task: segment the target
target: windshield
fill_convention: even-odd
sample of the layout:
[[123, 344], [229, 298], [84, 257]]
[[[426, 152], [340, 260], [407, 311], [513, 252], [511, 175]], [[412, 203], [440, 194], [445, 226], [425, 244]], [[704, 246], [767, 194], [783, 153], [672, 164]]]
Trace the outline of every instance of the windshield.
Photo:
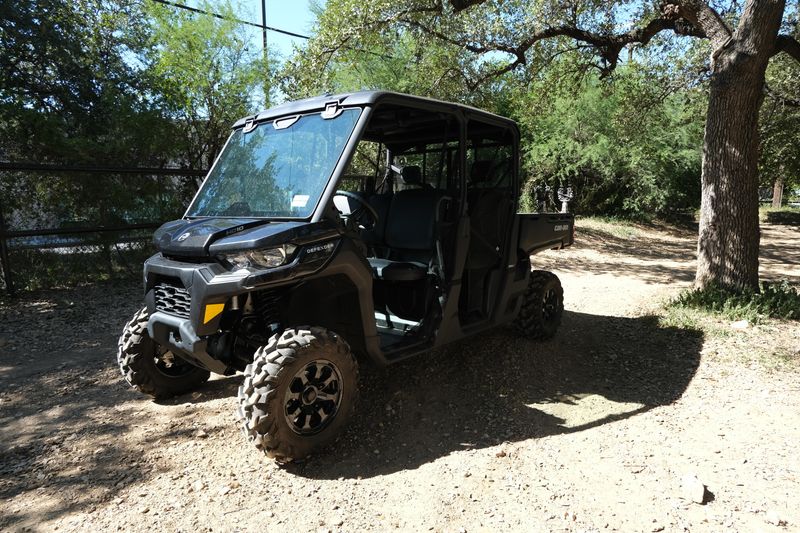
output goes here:
[[272, 122], [261, 123], [248, 134], [237, 128], [232, 135], [187, 212], [190, 217], [220, 216], [251, 217], [306, 218], [312, 214], [360, 114], [360, 109], [346, 109], [336, 118], [324, 119], [319, 114], [303, 115], [292, 124], [293, 118], [279, 120], [278, 125], [283, 129], [277, 129]]

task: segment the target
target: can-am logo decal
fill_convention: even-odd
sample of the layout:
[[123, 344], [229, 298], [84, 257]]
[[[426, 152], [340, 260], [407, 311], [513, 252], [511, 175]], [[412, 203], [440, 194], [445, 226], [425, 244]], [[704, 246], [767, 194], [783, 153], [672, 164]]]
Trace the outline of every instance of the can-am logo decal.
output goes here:
[[569, 226], [565, 224], [566, 225], [555, 225], [554, 227], [554, 231], [556, 232], [563, 231], [567, 231], [569, 227]]
[[179, 242], [181, 242], [185, 240], [190, 236], [190, 232], [187, 232], [182, 234], [177, 238], [178, 243]]

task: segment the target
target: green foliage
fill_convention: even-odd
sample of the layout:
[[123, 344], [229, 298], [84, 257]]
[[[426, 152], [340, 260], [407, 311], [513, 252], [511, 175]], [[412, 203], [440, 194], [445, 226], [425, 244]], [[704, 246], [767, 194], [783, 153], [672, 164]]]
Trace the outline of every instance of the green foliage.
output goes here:
[[[790, 191], [800, 188], [800, 155], [798, 135], [800, 131], [800, 63], [785, 54], [779, 54], [771, 59], [766, 73], [767, 95], [761, 109], [760, 124], [761, 149], [760, 168], [762, 186], [771, 187], [779, 177], [783, 177], [785, 190], [784, 198], [788, 197]], [[800, 13], [800, 3], [787, 6], [787, 11], [791, 11], [788, 18], [796, 21]], [[794, 36], [800, 40], [800, 25], [794, 24]]]
[[248, 38], [241, 25], [235, 22], [237, 15], [231, 3], [218, 4], [205, 1], [198, 8], [218, 13], [222, 18], [175, 9], [171, 6], [150, 2], [146, 4], [146, 15], [150, 22], [149, 48], [144, 55], [148, 68], [142, 74], [150, 82], [164, 112], [181, 131], [177, 139], [190, 166], [194, 168], [207, 168], [222, 146], [234, 121], [264, 107], [271, 88], [271, 83], [267, 76], [269, 63], [262, 50], [250, 50]]
[[[653, 14], [636, 2], [625, 8], [600, 2], [579, 2], [575, 11], [553, 2], [489, 2], [455, 16], [441, 15], [426, 2], [398, 3], [380, 0], [367, 4], [353, 0], [330, 0], [319, 14], [318, 31], [306, 50], [298, 51], [282, 72], [281, 85], [291, 97], [364, 89], [387, 89], [467, 103], [516, 119], [521, 125], [524, 174], [523, 209], [535, 209], [534, 188], [539, 185], [571, 184], [577, 195], [571, 207], [580, 214], [600, 214], [642, 219], [699, 207], [700, 148], [702, 143], [704, 92], [695, 84], [699, 58], [708, 56], [704, 47], [691, 47], [667, 37], [657, 40], [650, 50], [629, 51], [614, 76], [600, 80], [594, 55], [565, 38], [541, 41], [526, 54], [525, 63], [504, 72], [514, 54], [484, 51], [481, 47], [513, 46], [532, 28], [578, 19], [584, 28], [607, 31], [638, 9], [645, 18]], [[475, 43], [466, 47], [457, 44], [458, 40]]]
[[[460, 47], [426, 39], [420, 33], [398, 29], [387, 31], [359, 31], [357, 39], [349, 39], [346, 33], [353, 21], [349, 18], [363, 13], [361, 5], [349, 0], [331, 0], [318, 15], [318, 34], [305, 49], [298, 49], [282, 68], [279, 77], [280, 90], [290, 99], [308, 97], [328, 92], [334, 93], [364, 90], [388, 90], [456, 101], [468, 102], [485, 107], [492, 106], [486, 87], [470, 88], [467, 84], [467, 76], [474, 60]], [[371, 2], [370, 10], [380, 8], [381, 2]]]
[[94, 163], [111, 161], [122, 164], [153, 158], [169, 126], [151, 100], [143, 96], [137, 71], [126, 59], [142, 46], [145, 29], [139, 16], [137, 3], [132, 0], [119, 0], [111, 4], [98, 0], [67, 2], [56, 0], [34, 0], [26, 2], [4, 2], [0, 7], [0, 93], [0, 155], [9, 159], [48, 162]]
[[[143, 4], [135, 0], [62, 2], [53, 0], [4, 3], [0, 9], [0, 44], [5, 52], [0, 58], [0, 156], [5, 160], [129, 167], [179, 166], [205, 169], [228, 135], [231, 122], [261, 106], [254, 100], [264, 64], [261, 52], [248, 52], [246, 39], [238, 24], [149, 2]], [[145, 176], [0, 173], [0, 190], [6, 221], [14, 230], [71, 226], [117, 226], [123, 223], [152, 222], [181, 213], [192, 187], [185, 179], [160, 180]], [[221, 9], [225, 17], [235, 16], [229, 4]]]
[[[14, 160], [131, 166], [157, 166], [176, 163], [197, 168], [206, 167], [228, 135], [231, 122], [264, 106], [263, 91], [271, 87], [262, 50], [249, 51], [247, 37], [238, 23], [150, 2], [132, 0], [63, 2], [59, 0], [34, 0], [27, 2], [5, 2], [0, 7], [0, 88], [0, 156]], [[212, 8], [226, 18], [238, 18], [231, 4], [203, 4], [199, 7]]]
[[[231, 122], [264, 106], [263, 95], [270, 87], [262, 50], [248, 51], [249, 40], [238, 23], [139, 0], [33, 0], [0, 4], [0, 160], [116, 167], [162, 167], [207, 168], [230, 132]], [[130, 223], [158, 222], [181, 215], [195, 188], [190, 180], [131, 175], [63, 173], [45, 174], [0, 172], [0, 201], [8, 229], [116, 227]], [[35, 287], [112, 276], [127, 271], [119, 260], [134, 248], [127, 234], [76, 235], [35, 240], [18, 239], [10, 241], [12, 266], [18, 287]], [[203, 4], [227, 18], [239, 18], [231, 5]], [[136, 243], [144, 254], [151, 250]]]
[[767, 71], [767, 82], [771, 92], [762, 105], [760, 125], [761, 143], [760, 174], [762, 186], [771, 187], [778, 177], [783, 177], [786, 194], [794, 188], [800, 188], [800, 150], [798, 150], [798, 131], [800, 131], [800, 107], [786, 104], [786, 98], [800, 102], [800, 64], [782, 56], [775, 56]]
[[787, 282], [773, 283], [761, 283], [759, 292], [747, 289], [738, 292], [734, 292], [718, 287], [711, 287], [701, 290], [686, 290], [670, 303], [670, 307], [692, 309], [697, 309], [733, 320], [746, 319], [755, 324], [764, 318], [774, 318], [800, 320], [800, 293]]
[[[527, 190], [543, 184], [556, 188], [560, 185], [572, 185], [575, 194], [571, 209], [580, 214], [614, 215], [627, 218], [644, 219], [699, 207], [700, 147], [702, 139], [702, 116], [696, 113], [690, 98], [701, 99], [699, 95], [661, 95], [665, 88], [648, 77], [645, 66], [631, 62], [618, 70], [611, 81], [602, 80], [592, 77], [576, 82], [574, 86], [542, 92], [544, 83], [533, 83], [519, 94], [518, 118], [523, 128], [524, 166], [532, 181]], [[567, 62], [549, 65], [555, 72], [567, 70], [571, 65]]]

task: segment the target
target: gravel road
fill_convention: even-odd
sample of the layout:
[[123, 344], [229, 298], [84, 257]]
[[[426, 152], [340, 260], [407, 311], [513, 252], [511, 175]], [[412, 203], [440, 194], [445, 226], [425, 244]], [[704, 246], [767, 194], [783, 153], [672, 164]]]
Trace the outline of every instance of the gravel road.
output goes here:
[[[42, 293], [0, 302], [0, 530], [63, 531], [499, 531], [800, 531], [800, 365], [771, 366], [763, 357], [800, 358], [800, 331], [796, 323], [773, 322], [712, 337], [693, 328], [663, 327], [656, 316], [662, 300], [692, 282], [694, 235], [674, 228], [639, 227], [622, 236], [601, 227], [580, 227], [577, 247], [537, 257], [537, 266], [554, 270], [563, 280], [567, 309], [559, 335], [550, 342], [533, 343], [502, 329], [386, 370], [363, 367], [361, 400], [354, 420], [339, 443], [304, 463], [280, 468], [251, 448], [234, 425], [234, 396], [241, 377], [215, 378], [198, 392], [157, 404], [125, 388], [114, 362], [116, 339], [125, 321], [140, 306], [139, 286], [97, 285]], [[795, 227], [765, 226], [763, 276], [800, 281], [800, 233]]]

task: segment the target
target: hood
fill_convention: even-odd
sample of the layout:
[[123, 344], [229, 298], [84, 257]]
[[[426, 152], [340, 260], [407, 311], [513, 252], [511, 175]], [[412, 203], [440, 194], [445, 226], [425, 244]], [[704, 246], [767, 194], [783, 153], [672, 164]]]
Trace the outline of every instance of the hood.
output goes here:
[[292, 242], [298, 244], [317, 240], [338, 233], [336, 226], [329, 222], [310, 223], [303, 221], [282, 221], [246, 218], [205, 218], [194, 220], [176, 220], [163, 225], [154, 233], [154, 243], [161, 252], [167, 255], [191, 257], [206, 257], [226, 252], [260, 248]]

